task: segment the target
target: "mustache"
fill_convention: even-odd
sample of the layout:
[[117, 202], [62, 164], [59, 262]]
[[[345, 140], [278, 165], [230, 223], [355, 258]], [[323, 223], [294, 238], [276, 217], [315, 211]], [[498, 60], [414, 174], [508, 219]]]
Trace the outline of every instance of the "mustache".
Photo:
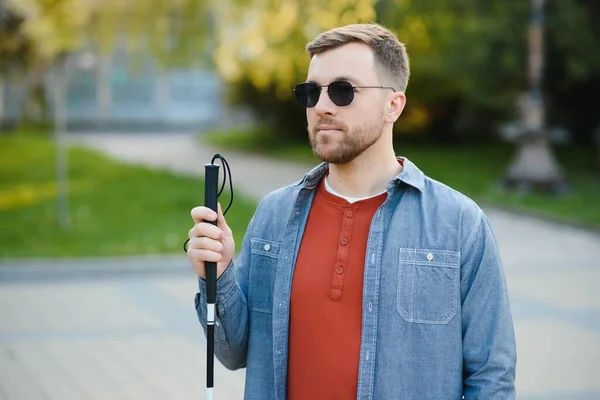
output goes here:
[[317, 120], [317, 121], [312, 127], [308, 127], [308, 130], [314, 134], [316, 134], [321, 126], [323, 125], [327, 125], [332, 126], [342, 131], [347, 132], [347, 127], [344, 123], [336, 121], [332, 118], [328, 117], [324, 117]]

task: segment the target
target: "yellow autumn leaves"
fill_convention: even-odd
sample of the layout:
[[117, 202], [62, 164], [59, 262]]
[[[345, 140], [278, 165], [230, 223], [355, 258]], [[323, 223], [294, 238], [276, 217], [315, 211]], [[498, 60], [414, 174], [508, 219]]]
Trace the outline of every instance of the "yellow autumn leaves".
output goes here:
[[[58, 55], [78, 50], [87, 44], [102, 52], [111, 52], [119, 40], [133, 53], [150, 53], [158, 62], [180, 59], [191, 64], [196, 60], [206, 58], [206, 43], [211, 45], [213, 64], [221, 76], [230, 83], [245, 81], [260, 89], [273, 89], [280, 99], [291, 97], [291, 87], [305, 76], [309, 60], [304, 48], [306, 43], [322, 32], [337, 26], [354, 23], [376, 21], [376, 0], [147, 0], [136, 2], [125, 2], [118, 0], [9, 0], [10, 7], [24, 17], [22, 31], [34, 45], [36, 52], [33, 56], [46, 63], [51, 63]], [[413, 51], [426, 51], [431, 43], [427, 29], [419, 15], [409, 11], [414, 0], [394, 0], [394, 8], [401, 11], [402, 19], [395, 27], [402, 41], [409, 40]], [[415, 115], [415, 121], [423, 121], [422, 115]]]
[[[215, 28], [216, 47], [214, 54], [215, 64], [222, 77], [231, 83], [247, 81], [259, 89], [274, 89], [277, 96], [281, 99], [285, 99], [292, 95], [291, 88], [305, 76], [309, 61], [304, 45], [323, 31], [339, 26], [353, 23], [372, 22], [376, 20], [375, 0], [332, 0], [327, 2], [320, 0], [253, 0], [249, 1], [229, 0], [220, 2], [215, 9], [215, 17], [218, 22]], [[412, 44], [412, 50], [426, 52], [431, 48], [431, 37], [420, 15], [410, 11], [412, 0], [396, 0], [396, 9], [402, 12], [402, 23], [395, 27], [401, 41], [409, 40]], [[410, 106], [405, 112], [403, 127], [410, 130], [423, 126], [428, 122], [428, 113], [421, 107]]]
[[15, 12], [25, 18], [21, 28], [22, 33], [29, 38], [30, 43], [34, 46], [35, 55], [43, 60], [50, 61], [57, 55], [77, 48], [82, 45], [82, 37], [80, 33], [88, 23], [91, 15], [90, 8], [85, 0], [63, 0], [59, 1], [47, 0], [8, 0], [8, 6]]
[[364, 22], [372, 22], [375, 18], [374, 0], [334, 0], [327, 2], [316, 0], [284, 0], [278, 1], [256, 0], [242, 8], [237, 8], [236, 1], [232, 1], [217, 8], [218, 22], [216, 36], [215, 63], [224, 78], [231, 82], [235, 82], [246, 79], [259, 89], [273, 84], [278, 95], [283, 98], [290, 95], [290, 89], [299, 77], [303, 75], [308, 63], [308, 57], [304, 50], [306, 43], [323, 31], [344, 24]]

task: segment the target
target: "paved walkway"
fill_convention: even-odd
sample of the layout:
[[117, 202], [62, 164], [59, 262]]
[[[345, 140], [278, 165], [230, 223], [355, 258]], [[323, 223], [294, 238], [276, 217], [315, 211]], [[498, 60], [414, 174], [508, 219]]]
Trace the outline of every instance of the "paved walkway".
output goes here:
[[[196, 281], [183, 256], [66, 261], [56, 265], [51, 262], [0, 262], [0, 399], [204, 399], [205, 371], [204, 337], [193, 310]], [[518, 399], [600, 399], [600, 292], [597, 288], [600, 277], [600, 235], [486, 208], [500, 245], [510, 291], [518, 344]], [[198, 145], [192, 135], [77, 135], [73, 140], [101, 150], [123, 160], [170, 168], [183, 173], [201, 174], [215, 151]], [[236, 190], [257, 198], [302, 176], [308, 167], [267, 161], [257, 157], [224, 152], [231, 166]], [[231, 372], [216, 363], [215, 399], [242, 399], [244, 371]]]

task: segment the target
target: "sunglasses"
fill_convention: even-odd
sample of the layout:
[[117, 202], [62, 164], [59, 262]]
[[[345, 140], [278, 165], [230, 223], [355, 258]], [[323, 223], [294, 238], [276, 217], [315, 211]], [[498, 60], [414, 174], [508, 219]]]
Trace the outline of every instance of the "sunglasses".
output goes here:
[[354, 89], [361, 88], [371, 88], [388, 89], [395, 91], [394, 87], [384, 86], [353, 86], [350, 82], [341, 80], [339, 81], [334, 81], [327, 85], [321, 85], [311, 82], [305, 82], [297, 84], [294, 89], [294, 94], [297, 101], [303, 106], [309, 108], [313, 107], [317, 104], [323, 87], [328, 87], [327, 92], [329, 97], [334, 104], [338, 106], [347, 106], [351, 104], [354, 99], [355, 93]]

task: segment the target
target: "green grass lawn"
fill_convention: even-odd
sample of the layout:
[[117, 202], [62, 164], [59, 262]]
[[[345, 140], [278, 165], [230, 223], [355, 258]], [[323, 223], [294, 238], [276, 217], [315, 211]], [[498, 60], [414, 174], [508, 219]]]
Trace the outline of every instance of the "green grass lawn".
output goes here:
[[[72, 226], [66, 230], [59, 229], [57, 218], [57, 186], [55, 176], [55, 148], [48, 136], [21, 133], [10, 136], [0, 136], [0, 257], [32, 257], [113, 256], [183, 252], [182, 246], [193, 224], [189, 210], [204, 203], [203, 181], [196, 177], [176, 175], [168, 172], [119, 163], [95, 152], [80, 148], [72, 148], [69, 152], [69, 213]], [[255, 204], [236, 194], [233, 205], [227, 214], [227, 219], [235, 235], [238, 250], [247, 225], [255, 209]], [[228, 192], [223, 192], [220, 201], [225, 209], [229, 201]]]
[[[595, 229], [600, 229], [600, 178], [593, 170], [597, 150], [593, 148], [582, 148], [566, 147], [556, 149], [555, 153], [566, 174], [569, 190], [567, 194], [557, 197], [551, 195], [506, 193], [500, 189], [498, 184], [515, 154], [514, 145], [484, 145], [450, 146], [396, 143], [396, 153], [407, 157], [429, 176], [444, 183], [482, 203], [586, 226]], [[281, 146], [273, 146], [265, 139], [256, 140], [253, 130], [240, 129], [232, 132], [213, 132], [198, 137], [217, 147], [256, 152], [279, 158], [314, 164], [318, 162], [312, 153], [308, 141], [304, 144]]]

